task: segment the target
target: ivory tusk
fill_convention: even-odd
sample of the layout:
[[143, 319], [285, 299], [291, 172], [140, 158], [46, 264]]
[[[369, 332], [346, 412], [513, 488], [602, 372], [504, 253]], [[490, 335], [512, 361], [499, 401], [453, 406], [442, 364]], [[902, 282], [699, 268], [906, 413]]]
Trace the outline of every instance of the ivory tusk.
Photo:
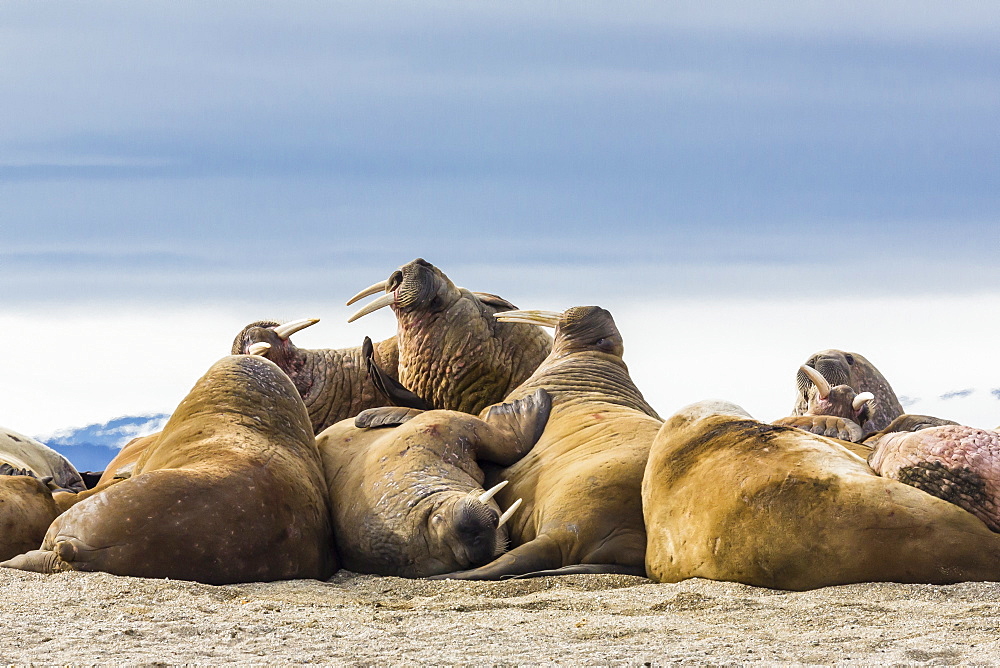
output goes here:
[[347, 306], [351, 305], [359, 300], [363, 298], [379, 292], [384, 292], [389, 281], [383, 281], [372, 285], [358, 293], [345, 303]]
[[864, 392], [857, 395], [852, 403], [852, 408], [856, 411], [860, 409], [866, 403], [874, 399], [874, 395], [870, 392]]
[[263, 356], [264, 353], [271, 348], [271, 344], [264, 342], [256, 342], [250, 346], [247, 350], [247, 355], [254, 355]]
[[346, 321], [350, 323], [360, 318], [384, 307], [393, 304], [395, 300], [395, 293], [387, 293], [363, 307]]
[[800, 369], [812, 382], [816, 386], [820, 399], [826, 399], [829, 395], [831, 390], [831, 386], [824, 376], [815, 369], [806, 365], [801, 365]]
[[509, 481], [505, 480], [488, 490], [478, 497], [478, 501], [484, 504], [488, 502], [494, 495], [507, 485]]
[[308, 318], [294, 321], [277, 326], [273, 328], [276, 335], [283, 340], [286, 340], [293, 334], [319, 322], [319, 318]]
[[494, 317], [501, 322], [514, 322], [530, 324], [549, 327], [556, 327], [562, 315], [561, 313], [552, 311], [536, 310], [513, 310], [502, 312], [494, 313]]
[[506, 523], [521, 504], [523, 499], [518, 498], [498, 520], [498, 529]]

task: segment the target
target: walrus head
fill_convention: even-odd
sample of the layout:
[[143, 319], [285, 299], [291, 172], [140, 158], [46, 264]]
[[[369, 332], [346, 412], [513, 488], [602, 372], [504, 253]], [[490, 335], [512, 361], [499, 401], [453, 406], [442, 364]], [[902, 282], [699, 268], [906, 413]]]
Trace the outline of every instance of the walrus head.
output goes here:
[[603, 352], [620, 358], [624, 352], [623, 339], [609, 311], [597, 306], [581, 306], [571, 308], [561, 313], [551, 311], [529, 310], [514, 310], [495, 314], [497, 319], [506, 322], [520, 322], [556, 328], [553, 346], [553, 356], [557, 357], [573, 353], [587, 351]]
[[315, 318], [297, 320], [283, 324], [268, 320], [255, 322], [248, 325], [235, 337], [231, 351], [233, 355], [256, 354], [266, 358], [278, 365], [292, 380], [300, 394], [305, 396], [309, 388], [310, 380], [299, 374], [305, 362], [297, 347], [290, 340], [291, 335], [320, 321]]
[[813, 386], [807, 390], [808, 400], [808, 415], [827, 415], [851, 420], [860, 426], [869, 420], [875, 404], [875, 396], [870, 392], [857, 393], [851, 386], [844, 384], [832, 386], [825, 376], [815, 369], [802, 364], [799, 371], [800, 375], [804, 375]]
[[[873, 364], [859, 354], [834, 349], [830, 349], [813, 354], [802, 366], [814, 369], [833, 387], [845, 385], [860, 393], [870, 392], [874, 397], [874, 401], [869, 407], [869, 415], [865, 423], [858, 422], [866, 432], [877, 431], [884, 428], [894, 419], [904, 412], [895, 393], [887, 381]], [[793, 414], [797, 416], [808, 414], [811, 394], [815, 393], [815, 384], [800, 366], [796, 379], [798, 394]]]
[[389, 278], [366, 288], [349, 300], [349, 305], [365, 297], [385, 292], [355, 313], [349, 322], [388, 306], [394, 311], [398, 322], [399, 382], [431, 407], [477, 413], [490, 404], [500, 401], [534, 371], [551, 349], [551, 338], [536, 328], [499, 322], [493, 318], [493, 313], [517, 308], [513, 304], [495, 295], [458, 288], [439, 268], [419, 258], [395, 270]]

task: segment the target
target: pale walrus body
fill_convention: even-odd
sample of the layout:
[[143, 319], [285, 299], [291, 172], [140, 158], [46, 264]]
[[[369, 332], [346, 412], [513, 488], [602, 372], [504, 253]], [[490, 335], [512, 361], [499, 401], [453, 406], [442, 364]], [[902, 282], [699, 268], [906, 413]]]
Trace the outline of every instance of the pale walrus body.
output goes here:
[[48, 527], [60, 511], [53, 499], [53, 489], [66, 489], [75, 492], [84, 488], [82, 477], [67, 459], [54, 450], [36, 440], [8, 429], [0, 428], [0, 559], [6, 559], [38, 547]]
[[[507, 547], [507, 531], [503, 524], [500, 509], [483, 488], [484, 475], [476, 460], [510, 465], [532, 446], [545, 423], [549, 408], [548, 396], [542, 391], [523, 401], [498, 407], [482, 419], [456, 411], [409, 411], [404, 422], [382, 419], [400, 409], [373, 409], [329, 427], [316, 438], [324, 461], [338, 554], [344, 568], [357, 572], [408, 577], [423, 577], [486, 564]], [[375, 423], [379, 428], [358, 427]]]
[[251, 355], [222, 358], [202, 377], [178, 407], [155, 443], [144, 451], [130, 477], [110, 485], [61, 514], [48, 530], [41, 548], [17, 557], [2, 565], [44, 572], [67, 570], [102, 571], [123, 575], [193, 580], [214, 584], [299, 578], [328, 578], [336, 567], [320, 460], [303, 402], [285, 374], [271, 362]]
[[916, 431], [901, 431], [879, 434], [866, 442], [874, 448], [868, 460], [874, 471], [882, 476], [898, 480], [962, 507], [979, 518], [994, 532], [1000, 531], [1000, 432], [952, 424], [927, 428]]
[[[388, 280], [371, 286], [354, 297], [349, 303], [378, 292], [385, 293], [357, 312], [352, 320], [389, 305], [397, 316], [398, 374], [393, 378], [424, 402], [425, 407], [477, 414], [487, 406], [501, 401], [533, 373], [551, 350], [553, 340], [545, 331], [533, 324], [498, 321], [493, 315], [499, 311], [508, 311], [517, 307], [498, 296], [459, 288], [438, 268], [422, 259], [416, 259], [393, 273]], [[404, 398], [399, 405], [409, 405]]]
[[643, 573], [646, 540], [639, 492], [648, 450], [662, 422], [630, 379], [623, 357], [623, 342], [610, 313], [598, 307], [577, 307], [560, 314], [516, 311], [499, 317], [523, 317], [525, 321], [557, 325], [553, 350], [536, 372], [508, 397], [508, 401], [521, 398], [541, 388], [551, 394], [552, 408], [544, 431], [532, 450], [515, 464], [488, 478], [487, 486], [506, 479], [510, 483], [496, 495], [502, 507], [522, 497], [524, 504], [510, 521], [512, 545], [517, 546], [485, 567], [447, 575], [454, 578], [489, 579], [560, 569], [564, 572], [604, 572]]
[[861, 459], [833, 440], [796, 429], [760, 423], [731, 403], [705, 402], [684, 408], [664, 424], [653, 445], [643, 483], [642, 498], [649, 539], [646, 556], [647, 576], [663, 583], [698, 577], [780, 589], [803, 590], [839, 584], [881, 581], [940, 584], [971, 580], [1000, 580], [1000, 538], [969, 512], [907, 485], [878, 476]]

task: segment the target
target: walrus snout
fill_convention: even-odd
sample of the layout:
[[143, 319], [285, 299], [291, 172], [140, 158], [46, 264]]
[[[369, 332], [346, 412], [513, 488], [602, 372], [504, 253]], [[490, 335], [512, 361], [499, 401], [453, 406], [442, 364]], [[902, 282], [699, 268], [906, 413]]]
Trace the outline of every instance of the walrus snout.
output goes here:
[[[499, 513], [475, 498], [467, 498], [456, 505], [454, 521], [454, 546], [461, 550], [452, 549], [464, 568], [486, 564], [494, 558], [497, 544], [497, 532], [499, 524]], [[461, 559], [463, 552], [465, 558]]]

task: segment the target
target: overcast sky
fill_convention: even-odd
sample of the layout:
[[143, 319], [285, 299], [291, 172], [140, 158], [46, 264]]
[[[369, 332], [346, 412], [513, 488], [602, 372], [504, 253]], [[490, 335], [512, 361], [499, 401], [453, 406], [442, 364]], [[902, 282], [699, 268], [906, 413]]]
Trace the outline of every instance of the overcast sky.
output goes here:
[[[1000, 131], [1000, 10], [983, 2], [778, 3], [574, 2], [18, 2], [0, 2], [0, 293], [9, 327], [3, 332], [5, 382], [26, 372], [10, 360], [43, 354], [28, 330], [59, 314], [114, 315], [142, 307], [218, 318], [219, 332], [263, 316], [345, 318], [344, 312], [289, 312], [299, 307], [323, 311], [416, 256], [426, 257], [470, 288], [503, 293], [524, 307], [563, 308], [584, 302], [631, 309], [643, 299], [713, 308], [729, 299], [828, 304], [839, 328], [871, 327], [875, 308], [922, 310], [920, 299], [980, 298], [985, 305], [1000, 291]], [[118, 354], [126, 360], [148, 351], [148, 332], [141, 341], [120, 340]], [[985, 349], [977, 359], [1000, 376], [996, 353]], [[876, 334], [899, 345], [914, 335], [891, 329]], [[90, 326], [82, 319], [58, 336], [78, 338]], [[0, 415], [0, 421], [18, 430], [18, 415]]]

